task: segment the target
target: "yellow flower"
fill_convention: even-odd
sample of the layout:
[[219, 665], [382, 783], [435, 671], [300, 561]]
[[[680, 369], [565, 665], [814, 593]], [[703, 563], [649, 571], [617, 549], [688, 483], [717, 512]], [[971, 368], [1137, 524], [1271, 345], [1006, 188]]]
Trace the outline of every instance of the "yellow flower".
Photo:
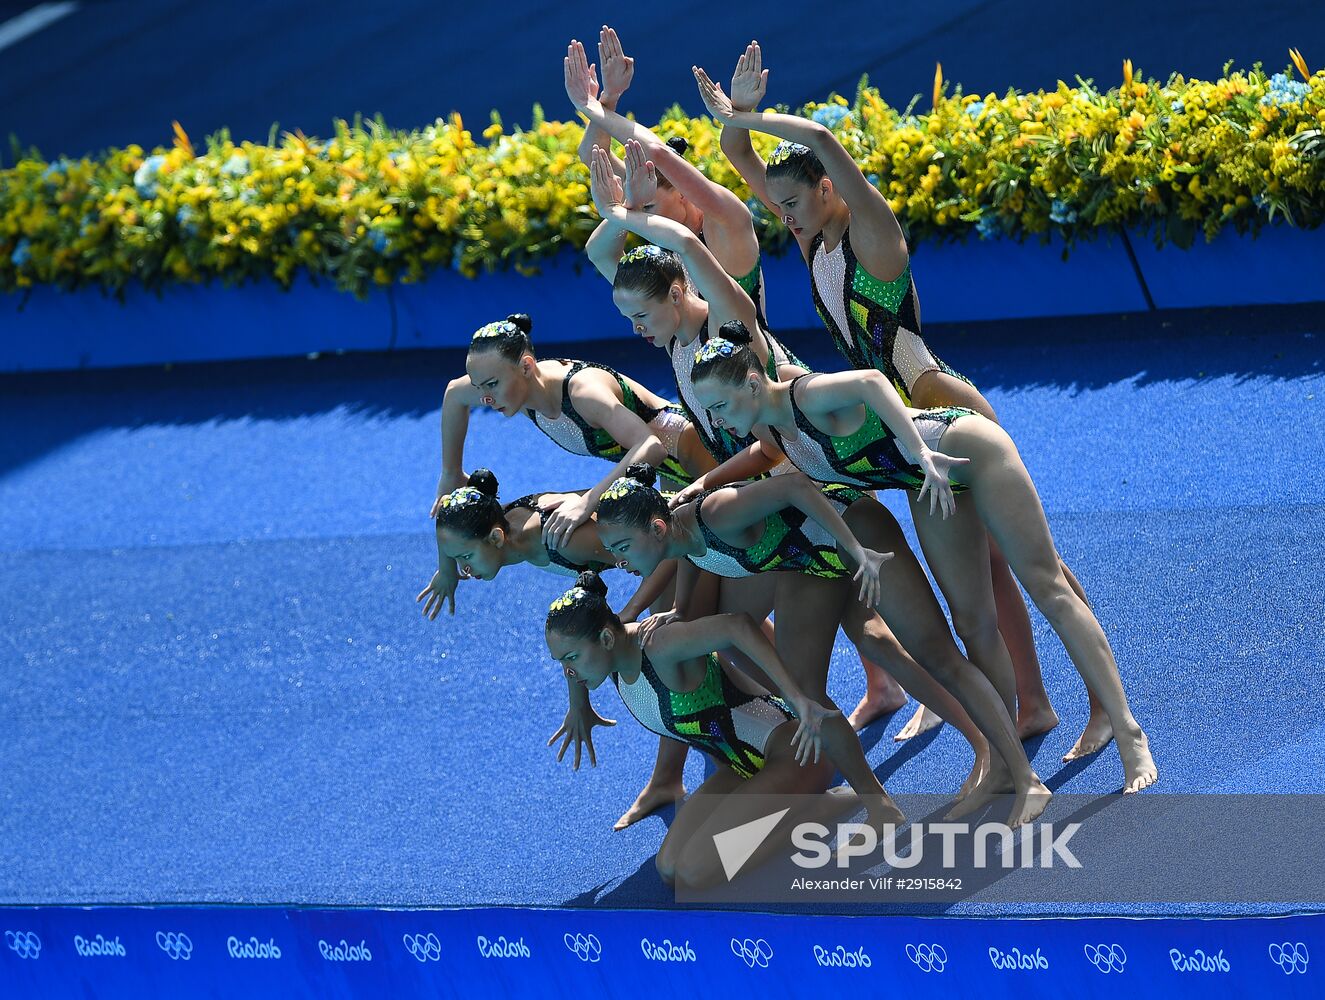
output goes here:
[[943, 79], [941, 62], [936, 62], [936, 66], [933, 89], [933, 107], [937, 109], [942, 99], [943, 87]]
[[1123, 75], [1125, 88], [1130, 89], [1133, 82], [1133, 67], [1130, 58], [1123, 60]]

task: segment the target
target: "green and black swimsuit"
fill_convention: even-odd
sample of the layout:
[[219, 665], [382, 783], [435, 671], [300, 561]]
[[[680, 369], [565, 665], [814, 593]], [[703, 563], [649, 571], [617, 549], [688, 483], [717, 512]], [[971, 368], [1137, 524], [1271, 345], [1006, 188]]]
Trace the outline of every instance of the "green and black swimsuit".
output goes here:
[[[688, 560], [700, 569], [728, 578], [742, 578], [762, 573], [786, 571], [832, 579], [852, 576], [837, 551], [837, 543], [828, 530], [796, 507], [786, 507], [765, 518], [760, 539], [747, 548], [740, 548], [725, 541], [705, 523], [702, 507], [706, 499], [717, 490], [706, 490], [695, 499], [696, 522], [705, 542], [707, 552], [698, 556], [687, 556]], [[824, 495], [843, 513], [866, 494], [842, 484], [821, 485]]]
[[[607, 564], [593, 560], [582, 564], [573, 562], [556, 549], [545, 548], [549, 559], [549, 565], [545, 567], [535, 567], [561, 575], [578, 576], [582, 571], [590, 570], [600, 573], [611, 567]], [[541, 521], [547, 512], [545, 508], [539, 505], [538, 500], [542, 494], [533, 494], [520, 498], [503, 506], [503, 511], [508, 512], [514, 509], [524, 509], [536, 513]]]
[[678, 458], [679, 439], [688, 422], [685, 411], [674, 403], [661, 408], [651, 407], [638, 397], [632, 381], [608, 366], [596, 363], [564, 359], [556, 359], [570, 367], [562, 381], [561, 413], [550, 420], [530, 407], [525, 413], [541, 431], [566, 451], [579, 455], [601, 458], [615, 463], [627, 452], [606, 430], [592, 426], [575, 408], [570, 393], [570, 380], [580, 372], [590, 368], [605, 371], [615, 379], [621, 391], [624, 405], [643, 420], [664, 444], [668, 454], [659, 469], [660, 473], [686, 486], [694, 480], [685, 470]]
[[823, 249], [823, 233], [816, 235], [810, 251], [810, 269], [815, 307], [839, 351], [854, 369], [876, 369], [884, 374], [909, 406], [915, 381], [926, 371], [939, 370], [970, 383], [933, 354], [922, 338], [917, 296], [909, 260], [902, 274], [892, 281], [881, 281], [865, 270], [852, 250], [847, 227], [838, 246], [830, 254]]
[[667, 688], [646, 655], [641, 652], [641, 670], [636, 680], [629, 684], [622, 681], [619, 674], [613, 675], [614, 682], [629, 711], [644, 727], [657, 734], [681, 741], [712, 755], [744, 778], [752, 777], [764, 766], [769, 736], [776, 728], [797, 717], [784, 699], [773, 695], [751, 695], [739, 689], [728, 679], [714, 654], [707, 654], [705, 679], [694, 692], [680, 693]]
[[[924, 483], [924, 474], [876, 412], [865, 405], [865, 420], [859, 429], [849, 436], [835, 437], [816, 428], [796, 403], [796, 388], [804, 375], [792, 380], [789, 394], [798, 434], [793, 438], [786, 437], [773, 426], [769, 429], [789, 460], [810, 478], [823, 483], [840, 483], [864, 489], [896, 488], [919, 489]], [[930, 450], [938, 450], [939, 439], [957, 418], [975, 415], [973, 411], [958, 406], [920, 410], [911, 419]], [[964, 486], [953, 484], [953, 492], [964, 491]]]

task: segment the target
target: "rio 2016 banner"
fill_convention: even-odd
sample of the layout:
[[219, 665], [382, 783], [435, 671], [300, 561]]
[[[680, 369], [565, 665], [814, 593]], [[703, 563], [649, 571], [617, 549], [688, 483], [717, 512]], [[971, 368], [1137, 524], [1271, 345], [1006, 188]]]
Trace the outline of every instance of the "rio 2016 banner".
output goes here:
[[694, 911], [471, 909], [433, 910], [303, 909], [202, 907], [11, 907], [0, 909], [0, 994], [6, 997], [166, 997], [212, 995], [276, 996], [553, 995], [627, 996], [720, 994], [782, 996], [845, 990], [942, 997], [978, 990], [983, 996], [1105, 996], [1154, 997], [1254, 995], [1317, 997], [1325, 993], [1325, 915], [1216, 919], [860, 917]]

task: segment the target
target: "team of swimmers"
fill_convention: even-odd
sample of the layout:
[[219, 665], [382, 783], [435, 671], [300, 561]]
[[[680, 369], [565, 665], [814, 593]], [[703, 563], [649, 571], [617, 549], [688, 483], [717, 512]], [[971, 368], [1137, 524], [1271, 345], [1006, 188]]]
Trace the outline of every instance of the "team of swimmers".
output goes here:
[[[971, 744], [975, 761], [949, 816], [964, 816], [1008, 795], [1013, 827], [1036, 818], [1050, 799], [1021, 743], [1055, 727], [1018, 581], [1061, 640], [1089, 691], [1090, 717], [1068, 760], [1117, 742], [1124, 769], [1123, 792], [1139, 792], [1158, 778], [1145, 734], [1131, 712], [1113, 653], [1078, 580], [1057, 553], [1039, 497], [1012, 440], [977, 387], [938, 358], [921, 336], [920, 311], [905, 236], [888, 203], [826, 126], [800, 117], [757, 110], [768, 84], [759, 45], [752, 41], [738, 61], [728, 93], [695, 67], [700, 95], [721, 128], [721, 149], [757, 197], [791, 231], [808, 266], [817, 310], [846, 368], [812, 373], [770, 332], [754, 221], [745, 202], [688, 163], [683, 142], [666, 141], [615, 111], [634, 71], [614, 31], [604, 26], [598, 45], [602, 84], [578, 40], [570, 43], [563, 65], [567, 95], [588, 123], [581, 149], [601, 222], [585, 249], [637, 337], [667, 354], [675, 376], [676, 404], [604, 364], [536, 356], [530, 317], [516, 313], [473, 333], [463, 374], [447, 386], [441, 415], [442, 471], [434, 506], [439, 569], [419, 596], [430, 619], [454, 604], [459, 579], [493, 579], [504, 566], [525, 563], [576, 578], [546, 614], [545, 643], [566, 677], [570, 707], [550, 742], [596, 761], [591, 729], [609, 723], [594, 711], [588, 693], [610, 678], [633, 717], [660, 737], [655, 768], [618, 829], [671, 802], [681, 802], [655, 862], [669, 884], [707, 885], [720, 871], [710, 835], [757, 818], [748, 792], [822, 794], [832, 808], [862, 807], [879, 828], [902, 822], [902, 814], [873, 773], [854, 732], [913, 697], [922, 705], [902, 736], [949, 720]], [[492, 472], [466, 473], [463, 452], [470, 410], [478, 405], [526, 417], [561, 449], [607, 462], [603, 476], [586, 490], [541, 492], [502, 504]], [[868, 691], [848, 721], [826, 693], [829, 662], [839, 627], [859, 651]], [[881, 489], [905, 490], [922, 554], [951, 611], [952, 629], [895, 518], [872, 494]], [[633, 598], [614, 612], [599, 574], [615, 568], [641, 577]], [[681, 772], [691, 747], [717, 762], [710, 776], [686, 798]], [[751, 130], [782, 139], [766, 161], [753, 150]], [[850, 788], [828, 790], [837, 770]]]

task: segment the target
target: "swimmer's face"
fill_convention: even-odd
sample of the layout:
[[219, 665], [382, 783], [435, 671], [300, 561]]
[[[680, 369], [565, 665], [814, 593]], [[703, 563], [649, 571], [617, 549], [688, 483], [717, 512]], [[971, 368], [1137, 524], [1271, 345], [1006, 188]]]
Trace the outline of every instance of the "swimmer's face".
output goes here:
[[536, 363], [530, 355], [524, 355], [519, 362], [514, 363], [504, 358], [496, 351], [470, 352], [466, 360], [466, 371], [473, 386], [479, 391], [483, 405], [488, 406], [509, 417], [520, 412], [528, 398], [530, 386]]
[[582, 684], [590, 690], [596, 689], [612, 672], [612, 649], [617, 638], [609, 626], [598, 632], [584, 638], [574, 638], [549, 628], [545, 634], [549, 651], [569, 681]]
[[831, 182], [826, 177], [812, 185], [794, 179], [788, 176], [775, 176], [766, 181], [766, 195], [777, 208], [781, 220], [798, 238], [804, 234], [812, 236], [820, 232], [827, 221], [832, 190]]
[[505, 543], [505, 534], [499, 526], [494, 526], [488, 534], [478, 538], [465, 538], [459, 533], [443, 527], [438, 530], [438, 542], [442, 554], [455, 560], [462, 577], [485, 580], [495, 579], [503, 564], [502, 550]]
[[663, 183], [659, 183], [653, 199], [640, 207], [643, 212], [662, 216], [679, 223], [685, 224], [687, 219], [687, 208], [685, 200], [675, 189]]
[[639, 290], [623, 288], [613, 288], [613, 301], [622, 315], [630, 322], [635, 333], [651, 346], [665, 348], [674, 340], [680, 327], [681, 317], [680, 304], [685, 292], [680, 282], [674, 282], [662, 298], [651, 298]]
[[661, 518], [654, 518], [646, 528], [619, 524], [606, 524], [599, 520], [598, 531], [602, 544], [612, 555], [616, 566], [641, 576], [649, 576], [665, 558], [669, 532], [666, 524]]
[[758, 421], [760, 394], [757, 376], [753, 372], [746, 380], [735, 384], [727, 382], [720, 378], [701, 378], [694, 382], [695, 399], [705, 410], [711, 423], [716, 427], [727, 429], [730, 433], [739, 438], [747, 436]]

